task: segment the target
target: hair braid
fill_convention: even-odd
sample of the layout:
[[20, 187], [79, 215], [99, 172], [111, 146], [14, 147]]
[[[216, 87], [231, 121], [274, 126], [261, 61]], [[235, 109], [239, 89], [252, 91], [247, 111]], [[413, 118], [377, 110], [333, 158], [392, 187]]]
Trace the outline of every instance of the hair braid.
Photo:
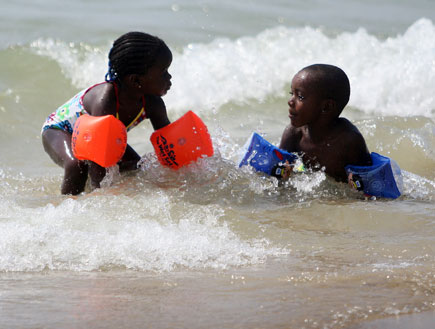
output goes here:
[[150, 67], [155, 63], [158, 54], [161, 49], [165, 47], [167, 48], [166, 44], [160, 38], [141, 32], [128, 32], [115, 40], [109, 54], [108, 71], [106, 75], [106, 81], [113, 81], [118, 80], [129, 74], [145, 74]]

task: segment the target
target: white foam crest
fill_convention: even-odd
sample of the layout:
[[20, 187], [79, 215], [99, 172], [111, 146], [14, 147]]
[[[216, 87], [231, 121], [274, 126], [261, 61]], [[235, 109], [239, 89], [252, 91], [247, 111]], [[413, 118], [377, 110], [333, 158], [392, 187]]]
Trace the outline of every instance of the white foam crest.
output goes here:
[[[386, 115], [413, 116], [418, 115], [431, 117], [435, 115], [435, 98], [433, 92], [435, 85], [435, 62], [433, 54], [435, 47], [435, 27], [431, 21], [426, 19], [420, 19], [415, 23], [402, 35], [382, 41], [368, 35], [364, 30], [360, 30], [352, 37], [355, 49], [351, 57], [347, 58], [343, 66], [345, 70], [349, 73], [352, 87], [351, 105], [355, 106], [367, 112]], [[349, 36], [343, 35], [343, 43]]]
[[56, 61], [59, 65], [64, 75], [71, 80], [72, 84], [78, 88], [85, 88], [90, 85], [103, 81], [107, 70], [107, 53], [106, 49], [101, 49], [97, 47], [93, 47], [84, 43], [66, 43], [58, 40], [48, 39], [39, 39], [31, 43], [30, 48], [39, 55], [48, 57]]
[[318, 190], [321, 185], [326, 179], [326, 174], [322, 171], [316, 171], [308, 170], [303, 173], [294, 173], [289, 180], [288, 184], [296, 189], [299, 194], [309, 194], [318, 193]]
[[[228, 102], [246, 104], [253, 100], [261, 102], [270, 97], [285, 97], [293, 75], [304, 66], [315, 63], [329, 63], [342, 67], [348, 75], [351, 81], [352, 93], [349, 105], [356, 107], [367, 113], [407, 116], [420, 115], [430, 117], [435, 116], [435, 61], [433, 57], [435, 46], [435, 26], [430, 20], [422, 18], [409, 27], [405, 33], [384, 40], [369, 34], [363, 29], [353, 32], [343, 32], [334, 37], [328, 36], [321, 30], [309, 27], [295, 28], [281, 26], [266, 30], [255, 36], [236, 39], [219, 38], [207, 44], [189, 44], [180, 52], [174, 51], [173, 63], [170, 68], [173, 86], [164, 100], [169, 108], [182, 113], [190, 109], [198, 113], [212, 113]], [[102, 81], [106, 72], [108, 48], [102, 49], [86, 45], [39, 39], [31, 44], [31, 48], [41, 55], [48, 56], [58, 62], [63, 72], [77, 88], [83, 88], [93, 83]]]
[[429, 179], [407, 171], [401, 169], [403, 178], [403, 195], [410, 198], [417, 199], [432, 201], [435, 199], [435, 181]]
[[[222, 210], [216, 206], [190, 207], [180, 210], [173, 209], [167, 199], [161, 192], [145, 198], [134, 199], [124, 196], [92, 195], [75, 200], [70, 198], [65, 200], [56, 206], [51, 204], [35, 209], [23, 208], [10, 204], [8, 208], [3, 208], [1, 225], [2, 237], [0, 241], [0, 271], [40, 271], [45, 269], [60, 270], [86, 271], [117, 267], [148, 271], [170, 271], [179, 268], [199, 269], [206, 268], [223, 268], [261, 263], [269, 256], [279, 254], [284, 251], [269, 246], [266, 240], [243, 240], [229, 228], [226, 222], [221, 220]], [[150, 213], [142, 207], [144, 203], [149, 205]]]
[[243, 103], [252, 99], [262, 101], [269, 96], [283, 97], [293, 75], [304, 66], [318, 62], [338, 65], [346, 71], [351, 81], [352, 93], [350, 104], [368, 113], [373, 113], [406, 116], [417, 115], [430, 116], [435, 114], [435, 99], [433, 93], [435, 86], [435, 61], [432, 56], [435, 45], [435, 28], [430, 20], [422, 19], [411, 26], [404, 35], [381, 40], [361, 29], [354, 33], [343, 33], [334, 38], [328, 37], [321, 31], [309, 27], [303, 28], [288, 28], [283, 26], [267, 30], [254, 37], [244, 37], [234, 41], [227, 39], [218, 39], [209, 44], [192, 44], [186, 47], [181, 55], [175, 58], [171, 70], [173, 74], [173, 89], [167, 97], [168, 103], [178, 108], [190, 108], [211, 110], [229, 102]]

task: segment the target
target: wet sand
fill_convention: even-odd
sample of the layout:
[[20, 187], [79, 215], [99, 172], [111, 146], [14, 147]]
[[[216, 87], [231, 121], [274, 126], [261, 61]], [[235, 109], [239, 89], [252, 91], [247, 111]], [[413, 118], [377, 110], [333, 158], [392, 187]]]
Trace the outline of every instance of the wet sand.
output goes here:
[[[394, 292], [389, 289], [384, 291], [376, 284], [369, 292], [363, 289], [349, 290], [355, 283], [339, 281], [318, 285], [314, 291], [305, 283], [289, 284], [283, 277], [267, 278], [271, 273], [260, 267], [251, 271], [234, 270], [217, 273], [211, 272], [156, 274], [128, 271], [75, 273], [69, 272], [23, 273], [4, 273], [0, 275], [0, 328], [14, 329], [35, 328], [54, 328], [58, 329], [81, 328], [235, 328], [299, 328], [394, 329], [434, 329], [435, 311], [388, 317], [385, 312]], [[365, 304], [370, 305], [371, 312], [365, 311]]]

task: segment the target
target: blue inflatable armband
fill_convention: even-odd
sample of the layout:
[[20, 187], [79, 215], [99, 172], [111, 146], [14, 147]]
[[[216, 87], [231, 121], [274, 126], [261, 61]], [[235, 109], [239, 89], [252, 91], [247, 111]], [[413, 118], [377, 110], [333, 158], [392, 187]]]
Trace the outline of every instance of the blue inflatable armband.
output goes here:
[[280, 163], [285, 163], [287, 160], [290, 164], [297, 159], [297, 155], [282, 150], [270, 143], [257, 133], [254, 132], [248, 140], [243, 148], [244, 152], [241, 160], [239, 164], [239, 168], [245, 165], [251, 165], [256, 171], [260, 171], [276, 177], [282, 176], [282, 174], [274, 171], [281, 171]]
[[353, 184], [356, 189], [364, 191], [365, 194], [372, 196], [390, 198], [394, 199], [399, 197], [402, 193], [403, 187], [403, 181], [400, 168], [394, 160], [376, 153], [371, 152], [372, 166], [355, 166], [349, 165], [345, 167], [345, 169]]

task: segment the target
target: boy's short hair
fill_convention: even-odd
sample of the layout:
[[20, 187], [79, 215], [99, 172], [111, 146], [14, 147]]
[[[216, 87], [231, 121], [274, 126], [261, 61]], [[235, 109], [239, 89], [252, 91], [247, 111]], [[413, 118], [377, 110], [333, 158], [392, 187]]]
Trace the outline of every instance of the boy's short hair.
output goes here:
[[347, 104], [349, 100], [350, 96], [350, 85], [349, 80], [347, 76], [343, 70], [333, 65], [325, 64], [313, 64], [302, 69], [301, 71], [307, 71], [315, 75], [316, 80], [317, 88], [323, 92], [325, 98], [329, 98], [335, 100], [337, 105], [338, 115], [339, 115]]

